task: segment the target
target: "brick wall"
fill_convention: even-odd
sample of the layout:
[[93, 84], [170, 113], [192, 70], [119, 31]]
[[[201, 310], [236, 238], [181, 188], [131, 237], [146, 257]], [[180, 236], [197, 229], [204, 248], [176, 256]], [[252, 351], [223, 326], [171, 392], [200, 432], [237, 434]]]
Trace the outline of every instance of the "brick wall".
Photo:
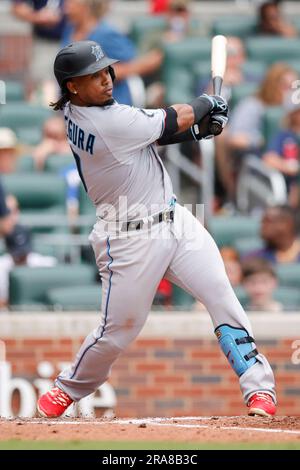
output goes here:
[[[239, 389], [238, 380], [220, 351], [216, 340], [211, 333], [211, 326], [208, 318], [186, 313], [186, 316], [174, 314], [151, 315], [145, 329], [127, 351], [115, 364], [110, 380], [117, 394], [117, 406], [116, 411], [119, 416], [221, 415], [230, 415], [243, 414], [245, 410]], [[300, 337], [299, 316], [276, 316], [277, 320], [273, 327], [273, 332], [268, 328], [264, 332], [261, 326], [270, 322], [270, 316], [266, 314], [268, 318], [258, 317], [253, 323], [259, 350], [267, 356], [273, 367], [277, 381], [277, 388], [281, 415], [300, 415], [300, 369], [299, 360], [300, 341], [296, 343], [296, 339]], [[19, 319], [26, 327], [22, 338], [22, 327], [18, 326], [15, 337], [8, 337], [7, 332], [1, 335], [6, 345], [7, 361], [12, 363], [14, 375], [32, 380], [36, 375], [37, 364], [42, 361], [48, 361], [55, 365], [63, 361], [71, 361], [83, 338], [79, 334], [65, 335], [63, 327], [59, 336], [51, 337], [51, 329], [42, 337], [30, 332], [29, 325], [33, 318], [21, 315]], [[189, 326], [182, 335], [182, 321]], [[42, 324], [37, 327], [36, 334], [42, 328]], [[51, 323], [48, 317], [45, 325]], [[75, 320], [80, 322], [80, 318], [85, 318], [80, 316]], [[75, 324], [72, 330], [77, 331]], [[89, 319], [85, 319], [87, 323], [91, 323]], [[160, 328], [161, 334], [156, 332]]]

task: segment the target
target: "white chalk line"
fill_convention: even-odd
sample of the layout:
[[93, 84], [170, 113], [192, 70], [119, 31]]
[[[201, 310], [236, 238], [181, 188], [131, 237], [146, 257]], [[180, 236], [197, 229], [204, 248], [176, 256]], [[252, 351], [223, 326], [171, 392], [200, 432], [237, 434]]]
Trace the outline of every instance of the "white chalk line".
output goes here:
[[[287, 434], [300, 435], [300, 430], [289, 430], [278, 428], [263, 428], [251, 427], [231, 426], [195, 424], [183, 424], [175, 422], [170, 423], [170, 421], [197, 420], [209, 420], [212, 418], [204, 417], [192, 417], [158, 418], [121, 419], [117, 419], [112, 421], [89, 421], [57, 420], [53, 419], [45, 420], [40, 419], [30, 420], [25, 419], [21, 421], [14, 419], [2, 420], [5, 422], [22, 422], [23, 424], [44, 425], [44, 424], [51, 425], [70, 425], [74, 426], [91, 425], [96, 426], [117, 425], [139, 425], [144, 424], [156, 426], [196, 429], [211, 429], [215, 431], [218, 430], [240, 431], [270, 433], [276, 434], [280, 433]], [[235, 419], [238, 417], [229, 417]]]
[[[278, 428], [271, 429], [267, 428], [242, 427], [236, 426], [218, 426], [189, 424], [185, 424], [173, 423], [172, 424], [160, 422], [160, 420], [164, 420], [164, 418], [148, 418], [150, 419], [122, 420], [115, 420], [114, 423], [117, 424], [143, 424], [143, 423], [156, 426], [173, 426], [179, 428], [194, 428], [211, 429], [215, 430], [219, 429], [224, 430], [234, 430], [253, 431], [271, 433], [286, 433], [300, 435], [300, 431], [294, 430], [286, 430]], [[172, 420], [172, 418], [167, 418], [167, 420]], [[176, 422], [178, 418], [174, 418]], [[197, 419], [196, 417], [192, 419]]]

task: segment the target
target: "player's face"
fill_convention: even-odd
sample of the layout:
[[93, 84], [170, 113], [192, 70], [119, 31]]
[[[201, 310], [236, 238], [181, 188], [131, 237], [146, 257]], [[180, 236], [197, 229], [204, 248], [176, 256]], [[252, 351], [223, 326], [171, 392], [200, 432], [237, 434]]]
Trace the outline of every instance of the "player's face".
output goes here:
[[81, 77], [77, 77], [72, 79], [71, 88], [71, 92], [76, 93], [72, 95], [72, 103], [83, 106], [100, 105], [104, 104], [112, 98], [113, 88], [113, 84], [111, 76], [109, 72], [109, 68], [108, 67], [93, 74]]

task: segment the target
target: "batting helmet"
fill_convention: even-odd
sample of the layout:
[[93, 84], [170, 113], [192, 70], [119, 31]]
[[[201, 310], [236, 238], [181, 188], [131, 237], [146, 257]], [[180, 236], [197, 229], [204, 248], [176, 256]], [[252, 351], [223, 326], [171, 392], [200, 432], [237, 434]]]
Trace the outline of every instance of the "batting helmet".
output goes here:
[[108, 57], [107, 57], [99, 44], [93, 41], [77, 41], [63, 48], [56, 56], [54, 64], [54, 73], [58, 83], [62, 89], [68, 80], [72, 78], [92, 74], [105, 68], [108, 67], [113, 80], [115, 77], [114, 71], [111, 65], [119, 61]]

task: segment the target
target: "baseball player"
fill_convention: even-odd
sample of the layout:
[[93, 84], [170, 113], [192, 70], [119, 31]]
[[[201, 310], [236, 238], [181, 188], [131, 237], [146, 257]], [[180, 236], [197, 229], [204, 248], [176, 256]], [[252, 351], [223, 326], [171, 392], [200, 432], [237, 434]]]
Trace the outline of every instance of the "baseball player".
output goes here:
[[211, 317], [220, 346], [239, 379], [241, 390], [250, 415], [270, 416], [275, 414], [276, 399], [273, 373], [265, 357], [257, 351], [250, 324], [229, 283], [218, 248], [210, 235], [192, 213], [176, 202], [169, 176], [156, 150], [156, 143], [163, 145], [194, 139], [198, 140], [210, 135], [209, 127], [212, 119], [224, 126], [227, 120], [227, 103], [219, 96], [200, 95], [189, 104], [176, 104], [164, 109], [139, 109], [117, 103], [113, 98], [114, 71], [112, 66], [116, 61], [106, 56], [99, 44], [91, 41], [82, 41], [71, 44], [60, 51], [55, 60], [54, 71], [62, 93], [61, 99], [53, 105], [55, 111], [63, 108], [68, 138], [84, 187], [96, 207], [96, 222], [90, 236], [102, 282], [102, 317], [100, 325], [86, 337], [72, 365], [57, 377], [54, 388], [39, 398], [37, 406], [40, 415], [49, 418], [61, 416], [70, 405], [95, 391], [109, 376], [112, 365], [121, 353], [136, 337], [144, 325], [160, 280], [164, 277], [180, 286], [205, 305]]

